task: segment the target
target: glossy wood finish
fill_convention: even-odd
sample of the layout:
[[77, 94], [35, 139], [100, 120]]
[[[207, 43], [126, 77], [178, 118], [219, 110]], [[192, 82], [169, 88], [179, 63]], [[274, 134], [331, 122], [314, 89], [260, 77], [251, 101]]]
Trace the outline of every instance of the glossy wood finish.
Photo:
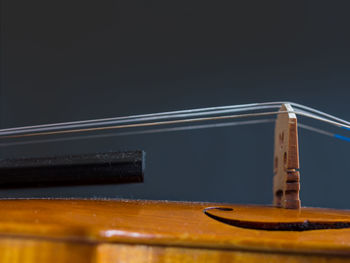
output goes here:
[[[258, 222], [271, 221], [275, 222], [313, 220], [350, 222], [350, 211], [341, 211], [328, 209], [306, 208], [299, 210], [289, 210], [271, 207], [253, 206], [244, 206], [225, 204], [172, 202], [160, 201], [133, 201], [123, 200], [119, 201], [97, 200], [37, 200], [0, 200], [0, 250], [4, 250], [13, 241], [23, 247], [34, 246], [35, 241], [43, 242], [43, 247], [47, 246], [62, 253], [76, 253], [78, 262], [78, 257], [80, 253], [89, 258], [96, 258], [97, 262], [107, 262], [106, 257], [115, 255], [122, 251], [126, 255], [135, 249], [140, 248], [135, 254], [139, 253], [153, 260], [143, 262], [156, 262], [152, 258], [159, 258], [159, 254], [183, 253], [183, 257], [206, 255], [210, 257], [221, 257], [221, 253], [230, 258], [242, 253], [252, 257], [278, 255], [276, 258], [308, 257], [323, 258], [338, 260], [349, 259], [350, 255], [350, 229], [324, 230], [316, 230], [300, 232], [292, 231], [277, 231], [255, 230], [231, 226], [214, 220], [203, 213], [203, 209], [209, 207], [226, 207], [234, 209], [228, 216]], [[38, 251], [42, 249], [39, 244], [34, 250]], [[224, 216], [228, 215], [226, 211], [219, 212]], [[264, 262], [260, 260], [250, 262]], [[132, 248], [129, 252], [126, 248]]]
[[327, 256], [298, 254], [276, 253], [272, 253], [248, 251], [227, 250], [213, 249], [186, 248], [176, 247], [147, 246], [143, 245], [115, 245], [107, 244], [99, 246], [96, 254], [97, 258], [97, 262], [102, 263], [118, 262], [122, 263], [159, 262], [172, 262], [181, 263], [198, 262], [237, 263], [307, 263], [342, 263], [349, 262], [349, 258], [338, 256]]
[[72, 242], [43, 241], [39, 239], [17, 238], [3, 238], [0, 239], [0, 262], [5, 263], [64, 263], [144, 263], [156, 263], [171, 262], [175, 263], [198, 262], [218, 262], [255, 263], [297, 263], [301, 262], [316, 263], [342, 263], [349, 262], [349, 258], [342, 256], [331, 256], [307, 254], [279, 253], [215, 249], [190, 248], [170, 246], [140, 245], [110, 243], [88, 244]]
[[332, 229], [341, 229], [350, 228], [350, 222], [348, 216], [342, 216], [341, 214], [329, 213], [329, 211], [323, 211], [311, 209], [303, 209], [291, 211], [283, 209], [276, 209], [272, 207], [266, 207], [263, 209], [260, 207], [236, 207], [235, 209], [223, 207], [210, 207], [205, 209], [205, 213], [210, 217], [220, 222], [233, 226], [250, 229], [276, 231], [288, 231], [292, 232], [297, 231], [325, 230]]
[[75, 263], [96, 262], [96, 247], [91, 244], [76, 242], [72, 242], [65, 240], [52, 240], [33, 238], [12, 237], [6, 236], [0, 236], [0, 262], [5, 263], [53, 263]]

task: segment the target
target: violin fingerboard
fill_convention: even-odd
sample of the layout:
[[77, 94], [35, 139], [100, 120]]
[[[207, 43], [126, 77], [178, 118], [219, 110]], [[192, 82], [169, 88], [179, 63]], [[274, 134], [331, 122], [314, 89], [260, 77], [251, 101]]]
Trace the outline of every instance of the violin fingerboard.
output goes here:
[[109, 184], [115, 184], [139, 182], [143, 182], [145, 155], [144, 151], [128, 151], [124, 152], [114, 152], [74, 155], [59, 156], [38, 158], [4, 159], [0, 161], [0, 188], [14, 188], [37, 187], [59, 186], [82, 185]]

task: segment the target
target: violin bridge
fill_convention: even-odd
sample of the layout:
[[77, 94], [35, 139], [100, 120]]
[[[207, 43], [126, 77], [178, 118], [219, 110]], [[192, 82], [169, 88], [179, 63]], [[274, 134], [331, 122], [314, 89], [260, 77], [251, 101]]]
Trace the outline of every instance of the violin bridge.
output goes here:
[[301, 204], [300, 205], [299, 193], [300, 187], [299, 158], [298, 141], [297, 118], [290, 104], [283, 104], [280, 109], [281, 113], [278, 114], [276, 121], [275, 128], [274, 151], [274, 169], [273, 190], [274, 198], [273, 202], [274, 206], [290, 209], [299, 209]]

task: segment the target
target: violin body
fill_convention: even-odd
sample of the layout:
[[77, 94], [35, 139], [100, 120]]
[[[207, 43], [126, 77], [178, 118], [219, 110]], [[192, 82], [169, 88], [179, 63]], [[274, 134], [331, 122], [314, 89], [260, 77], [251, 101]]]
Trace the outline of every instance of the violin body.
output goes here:
[[[260, 262], [350, 262], [350, 211], [315, 208], [303, 208], [299, 199], [300, 181], [297, 123], [296, 113], [305, 115], [305, 107], [303, 112], [296, 112], [289, 103], [281, 105], [279, 112], [267, 112], [259, 114], [278, 114], [275, 130], [274, 177], [273, 184], [274, 206], [260, 206], [183, 202], [122, 200], [29, 199], [0, 200], [0, 262], [92, 262], [96, 263], [115, 262], [129, 263], [134, 262]], [[143, 180], [144, 156], [142, 151], [131, 153], [95, 154], [91, 155], [34, 159], [17, 159], [3, 162], [2, 176], [7, 186], [24, 187], [33, 184], [57, 185], [91, 183], [123, 183]], [[38, 127], [11, 129], [4, 133], [8, 137], [47, 135], [67, 132], [84, 131], [80, 129], [67, 130], [65, 125], [45, 126], [45, 131]], [[120, 119], [115, 119], [117, 126], [101, 127], [105, 129], [140, 126], [138, 127], [193, 121], [194, 119], [178, 120], [174, 112], [168, 114], [169, 121], [135, 124], [145, 116], [128, 118], [129, 125], [119, 123]], [[237, 115], [196, 118], [197, 121], [242, 117]], [[324, 118], [313, 114], [320, 111], [312, 110], [311, 116], [317, 119]], [[152, 116], [158, 121], [164, 114]], [[256, 109], [254, 105], [242, 110]], [[244, 116], [260, 116], [253, 113]], [[268, 103], [262, 107], [272, 107]], [[52, 128], [64, 130], [51, 131]], [[327, 118], [327, 122], [335, 122]]]
[[[348, 262], [350, 258], [350, 211], [342, 211], [329, 209], [305, 208], [294, 210], [260, 206], [181, 202], [126, 200], [23, 199], [21, 200], [0, 200], [0, 262], [202, 262], [206, 261], [217, 262]], [[293, 229], [297, 224], [301, 224], [305, 228]]]

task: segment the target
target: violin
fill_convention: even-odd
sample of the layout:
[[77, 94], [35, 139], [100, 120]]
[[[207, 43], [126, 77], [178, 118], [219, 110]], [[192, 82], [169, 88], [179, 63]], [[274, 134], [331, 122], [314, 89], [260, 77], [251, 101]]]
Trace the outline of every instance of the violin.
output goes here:
[[[275, 123], [275, 139], [273, 163], [273, 205], [239, 205], [224, 203], [130, 200], [64, 199], [0, 199], [0, 262], [350, 262], [350, 211], [331, 209], [302, 207], [299, 195], [301, 177], [300, 173], [298, 149], [298, 126], [297, 115], [302, 115], [340, 127], [349, 128], [347, 122], [311, 109], [297, 110], [298, 105], [287, 103], [273, 103], [268, 104], [204, 110], [209, 116], [203, 117], [203, 111], [177, 112], [104, 120], [104, 126], [99, 126], [102, 122], [95, 120], [77, 124], [73, 123], [35, 127], [1, 130], [0, 137], [10, 139], [62, 133], [89, 131], [93, 129], [116, 129], [138, 127], [148, 127], [214, 120], [277, 115]], [[141, 150], [136, 152], [100, 154], [49, 158], [6, 160], [0, 162], [1, 187], [13, 187], [67, 185], [109, 183], [143, 182], [145, 156]], [[278, 106], [279, 110], [275, 112], [246, 113], [231, 115], [235, 112], [270, 108]]]

